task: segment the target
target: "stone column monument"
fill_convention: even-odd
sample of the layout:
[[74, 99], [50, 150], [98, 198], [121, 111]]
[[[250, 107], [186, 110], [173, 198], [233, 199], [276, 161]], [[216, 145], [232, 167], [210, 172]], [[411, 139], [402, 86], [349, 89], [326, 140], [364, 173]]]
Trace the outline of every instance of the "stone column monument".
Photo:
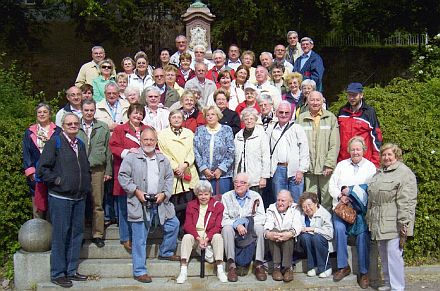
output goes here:
[[206, 49], [206, 58], [211, 59], [212, 55], [211, 44], [211, 24], [215, 17], [210, 11], [206, 4], [205, 4], [200, 0], [196, 0], [190, 6], [185, 13], [181, 16], [186, 27], [186, 35], [189, 44], [189, 48], [192, 50], [195, 45], [203, 45]]

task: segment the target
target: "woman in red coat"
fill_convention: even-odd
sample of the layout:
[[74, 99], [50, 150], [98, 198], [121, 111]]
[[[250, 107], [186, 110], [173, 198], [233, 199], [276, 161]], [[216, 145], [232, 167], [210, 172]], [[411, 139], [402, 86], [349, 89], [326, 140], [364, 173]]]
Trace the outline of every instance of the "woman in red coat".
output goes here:
[[[113, 155], [113, 161], [114, 177], [118, 177], [119, 170], [123, 159], [131, 152], [135, 152], [140, 146], [140, 134], [143, 129], [147, 127], [141, 122], [144, 118], [145, 114], [144, 106], [138, 103], [131, 104], [127, 112], [129, 119], [125, 124], [119, 125], [115, 128], [109, 142], [110, 149]], [[120, 241], [124, 246], [127, 251], [131, 251], [131, 229], [129, 226], [127, 219], [127, 195], [121, 187], [117, 178], [115, 178], [114, 181], [113, 194], [116, 198], [118, 207], [119, 219], [119, 227]]]
[[197, 127], [206, 124], [205, 118], [203, 116], [202, 112], [198, 109], [196, 105], [197, 103], [197, 99], [195, 95], [189, 90], [185, 90], [180, 99], [182, 105], [181, 110], [184, 116], [184, 120], [182, 124], [182, 127], [190, 129], [191, 131], [195, 133]]
[[217, 267], [217, 276], [221, 282], [227, 282], [227, 277], [223, 268], [223, 256], [224, 248], [221, 233], [222, 226], [221, 225], [224, 207], [223, 204], [212, 197], [212, 187], [209, 181], [204, 180], [200, 180], [194, 189], [194, 193], [198, 197], [187, 204], [184, 228], [186, 233], [182, 239], [181, 250], [181, 270], [176, 283], [181, 284], [185, 282], [187, 278], [187, 266], [193, 247], [197, 246], [201, 249], [205, 249], [205, 260], [211, 263], [215, 260]]
[[192, 62], [192, 58], [191, 54], [187, 53], [182, 53], [179, 58], [180, 64], [177, 76], [176, 77], [176, 81], [180, 87], [184, 88], [187, 81], [188, 81], [196, 76], [194, 70], [191, 69], [190, 66]]

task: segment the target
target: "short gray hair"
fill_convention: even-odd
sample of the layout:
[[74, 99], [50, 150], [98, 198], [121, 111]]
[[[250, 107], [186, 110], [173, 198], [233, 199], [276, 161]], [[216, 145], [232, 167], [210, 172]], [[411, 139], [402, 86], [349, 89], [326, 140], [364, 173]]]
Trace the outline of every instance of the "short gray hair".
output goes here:
[[226, 55], [222, 50], [219, 49], [215, 50], [212, 54], [213, 58], [215, 55], [216, 54], [221, 54], [224, 59], [226, 59]]
[[246, 117], [250, 116], [254, 117], [256, 122], [258, 120], [258, 116], [259, 116], [258, 112], [255, 108], [251, 107], [253, 108], [245, 108], [241, 113], [241, 117], [240, 115], [242, 122]]
[[195, 187], [194, 188], [194, 193], [197, 197], [201, 192], [209, 192], [212, 196], [213, 190], [211, 184], [211, 183], [206, 180], [199, 180], [199, 181]]
[[313, 40], [309, 37], [303, 37], [300, 42], [302, 43], [303, 41], [307, 41], [311, 43], [312, 44], [314, 44]]
[[297, 32], [292, 30], [293, 31], [288, 31], [287, 36], [288, 39], [291, 35], [294, 35], [298, 37], [298, 33]]
[[193, 52], [194, 51], [198, 49], [204, 51], [202, 52], [206, 52], [206, 50], [205, 46], [198, 44], [199, 45], [195, 45], [193, 48]]
[[305, 79], [307, 80], [303, 80], [301, 84], [301, 88], [303, 88], [303, 86], [308, 85], [312, 86], [313, 90], [316, 90], [316, 83], [315, 81], [310, 79]]
[[120, 91], [119, 86], [113, 81], [111, 81], [107, 83], [104, 88], [104, 92], [106, 92], [109, 87], [113, 87], [117, 89], [116, 90], [119, 92]]
[[273, 58], [273, 56], [271, 52], [263, 52], [260, 54], [260, 58], [261, 60], [261, 56], [266, 55], [270, 57], [272, 60]]
[[101, 49], [105, 52], [104, 48], [102, 47], [104, 46], [93, 46], [91, 50], [92, 54], [93, 52], [93, 51], [97, 49]]
[[37, 112], [41, 107], [45, 107], [49, 112], [51, 115], [52, 111], [52, 108], [46, 103], [42, 102], [38, 104], [37, 104], [35, 108], [35, 112]]
[[258, 104], [259, 104], [264, 101], [266, 101], [270, 104], [273, 105], [273, 100], [271, 96], [272, 95], [267, 94], [263, 93], [265, 94], [261, 94], [257, 99]]
[[74, 116], [77, 120], [79, 123], [80, 119], [75, 113], [71, 112], [67, 112], [62, 116], [61, 121], [61, 123], [64, 124], [65, 119], [69, 116]]

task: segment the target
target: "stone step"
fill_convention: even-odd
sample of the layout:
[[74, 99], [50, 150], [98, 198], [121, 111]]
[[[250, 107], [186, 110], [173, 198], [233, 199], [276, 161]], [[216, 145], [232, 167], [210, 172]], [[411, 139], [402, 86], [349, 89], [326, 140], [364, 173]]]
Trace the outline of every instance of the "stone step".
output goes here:
[[[86, 274], [104, 278], [132, 278], [132, 259], [89, 259], [80, 261], [78, 272], [82, 274]], [[181, 263], [155, 259], [147, 259], [147, 269], [149, 274], [154, 277], [166, 277], [173, 278], [177, 277], [180, 271], [180, 264]], [[200, 261], [197, 259], [192, 259], [188, 265], [188, 276], [192, 277], [196, 277], [200, 275]], [[205, 263], [205, 272], [206, 276], [214, 276], [214, 264]]]
[[[114, 224], [105, 229], [104, 239], [107, 240], [119, 240], [119, 228], [118, 226]], [[163, 234], [162, 230], [163, 229], [159, 228], [154, 231], [154, 232], [149, 234], [149, 239], [158, 239], [162, 238]], [[86, 227], [84, 231], [84, 239], [88, 240], [92, 239], [92, 234], [91, 227]]]
[[[239, 277], [238, 281], [233, 283], [220, 283], [217, 278], [213, 276], [203, 278], [191, 277], [183, 284], [176, 284], [175, 278], [155, 278], [153, 275], [153, 283], [145, 284], [136, 281], [132, 278], [97, 278], [84, 282], [75, 282], [71, 290], [80, 290], [89, 291], [104, 290], [108, 291], [125, 290], [214, 290], [218, 291], [237, 290], [292, 290], [296, 289], [301, 290], [354, 290], [359, 289], [356, 282], [356, 276], [350, 275], [339, 282], [333, 282], [332, 278], [321, 279], [316, 277], [311, 278], [303, 274], [296, 274], [294, 280], [288, 283], [273, 281], [269, 275], [268, 280], [261, 282], [256, 280], [254, 276]], [[36, 284], [36, 290], [43, 291], [60, 290], [61, 288], [49, 282], [45, 282]]]

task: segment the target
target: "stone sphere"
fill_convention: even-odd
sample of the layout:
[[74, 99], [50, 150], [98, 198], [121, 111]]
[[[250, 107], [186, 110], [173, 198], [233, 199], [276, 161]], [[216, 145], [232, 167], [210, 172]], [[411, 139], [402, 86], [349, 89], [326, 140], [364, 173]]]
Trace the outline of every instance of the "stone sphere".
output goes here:
[[27, 221], [21, 227], [18, 234], [18, 240], [23, 250], [29, 252], [43, 252], [51, 250], [52, 231], [52, 227], [50, 223], [45, 220], [39, 218], [35, 218]]

